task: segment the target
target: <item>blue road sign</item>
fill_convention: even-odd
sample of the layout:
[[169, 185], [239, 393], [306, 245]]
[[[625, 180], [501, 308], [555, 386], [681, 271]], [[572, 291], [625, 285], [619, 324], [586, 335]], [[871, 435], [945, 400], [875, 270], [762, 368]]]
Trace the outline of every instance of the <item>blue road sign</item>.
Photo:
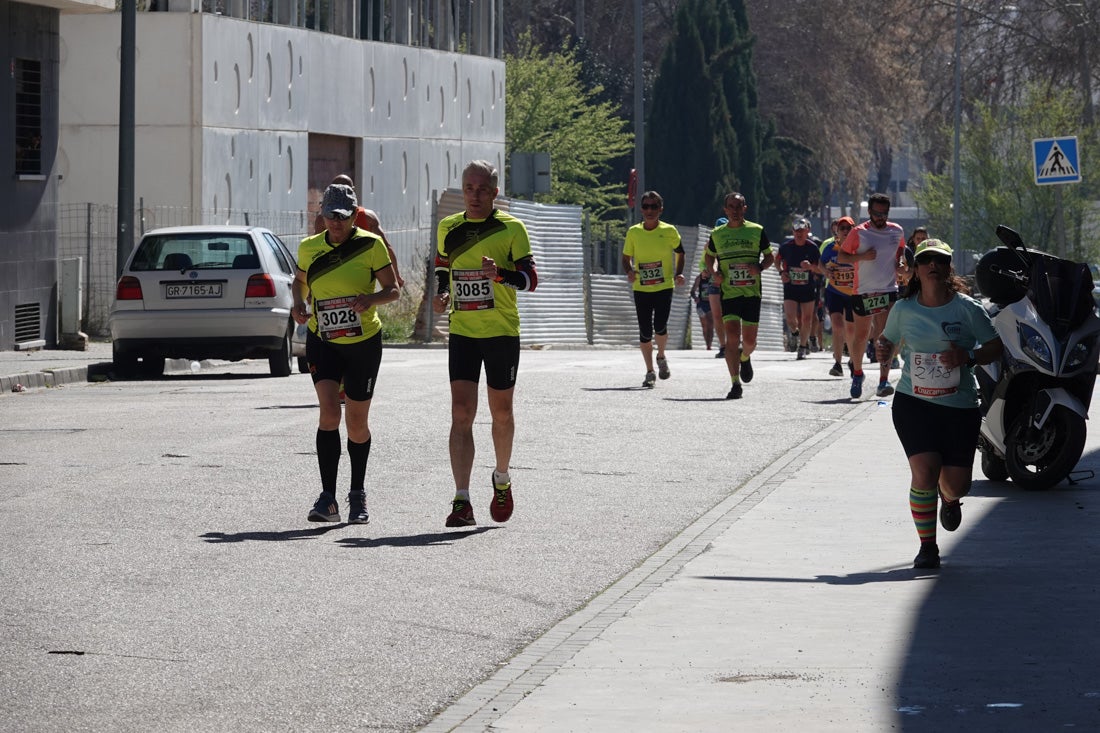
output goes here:
[[1081, 179], [1077, 140], [1075, 137], [1048, 138], [1033, 140], [1033, 154], [1035, 177], [1035, 184], [1040, 185], [1071, 183], [1079, 183]]

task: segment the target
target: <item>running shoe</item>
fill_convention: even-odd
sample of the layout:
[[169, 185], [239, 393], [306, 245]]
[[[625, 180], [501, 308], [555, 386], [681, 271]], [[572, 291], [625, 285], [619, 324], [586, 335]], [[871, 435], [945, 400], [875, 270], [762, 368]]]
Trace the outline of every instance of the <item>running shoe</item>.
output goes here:
[[794, 332], [791, 332], [787, 334], [786, 349], [788, 351], [795, 351], [797, 347], [798, 343], [798, 334]]
[[351, 491], [348, 495], [348, 524], [367, 524], [369, 521], [369, 515], [366, 507], [365, 498], [365, 491]]
[[754, 376], [754, 370], [750, 359], [745, 359], [740, 361], [739, 374], [740, 380], [745, 383], [751, 382]]
[[856, 399], [862, 397], [862, 389], [865, 375], [861, 374], [859, 375], [853, 375], [851, 384], [850, 393], [851, 398]]
[[950, 502], [943, 498], [942, 493], [940, 495], [941, 502], [940, 513], [939, 513], [941, 526], [947, 531], [953, 532], [960, 526], [962, 517], [961, 512], [961, 501], [957, 500]]
[[897, 356], [894, 356], [891, 361], [891, 369], [899, 369], [901, 368], [899, 360]]
[[340, 522], [339, 506], [334, 495], [326, 492], [322, 492], [307, 516], [307, 520], [313, 522]]
[[506, 522], [512, 514], [513, 508], [513, 502], [510, 482], [503, 484], [497, 484], [493, 478], [493, 484], [494, 496], [491, 503], [490, 509], [490, 513], [493, 520], [500, 523]]
[[938, 547], [935, 542], [927, 542], [921, 544], [920, 551], [914, 560], [913, 567], [916, 569], [935, 569], [940, 567], [941, 565]]
[[719, 348], [719, 349], [715, 355], [715, 359], [720, 359], [725, 357], [725, 347], [723, 346]]
[[468, 501], [455, 498], [452, 503], [452, 513], [446, 518], [445, 527], [459, 527], [476, 525], [476, 521], [473, 514], [472, 507]]
[[656, 360], [659, 372], [659, 379], [665, 380], [669, 378], [671, 374], [668, 366], [667, 359], [659, 356]]
[[878, 386], [876, 390], [876, 395], [880, 397], [884, 397], [892, 395], [895, 391], [893, 386], [887, 381], [883, 381]]
[[645, 388], [654, 388], [656, 381], [656, 374], [651, 371], [646, 373], [642, 386]]
[[809, 338], [809, 348], [811, 352], [816, 352], [820, 351], [820, 347], [819, 347], [817, 339], [814, 335]]
[[743, 394], [743, 388], [741, 382], [737, 382], [732, 384], [731, 388], [726, 397], [726, 399], [741, 399]]
[[843, 376], [843, 369], [839, 361], [834, 363], [833, 367], [829, 371], [829, 376], [839, 377]]
[[797, 354], [796, 359], [798, 360], [802, 360], [806, 358], [808, 351], [808, 347], [799, 345], [797, 350]]

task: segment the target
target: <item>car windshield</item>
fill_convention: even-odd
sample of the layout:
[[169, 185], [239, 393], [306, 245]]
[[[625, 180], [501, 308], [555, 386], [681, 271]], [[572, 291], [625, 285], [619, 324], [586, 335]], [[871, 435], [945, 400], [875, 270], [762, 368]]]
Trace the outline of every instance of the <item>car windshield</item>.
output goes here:
[[164, 236], [151, 235], [144, 238], [135, 254], [131, 267], [132, 271], [162, 271], [196, 269], [259, 269], [260, 261], [248, 235], [207, 233], [199, 232], [186, 234], [176, 233]]

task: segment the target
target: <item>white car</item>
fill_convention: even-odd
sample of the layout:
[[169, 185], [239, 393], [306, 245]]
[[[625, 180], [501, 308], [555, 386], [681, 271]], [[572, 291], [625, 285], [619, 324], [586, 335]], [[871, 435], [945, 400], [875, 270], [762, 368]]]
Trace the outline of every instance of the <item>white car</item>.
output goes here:
[[292, 354], [297, 360], [298, 369], [300, 373], [308, 373], [309, 369], [306, 354], [306, 343], [308, 332], [308, 323], [297, 325], [292, 340]]
[[157, 229], [146, 233], [130, 255], [118, 281], [115, 302], [109, 321], [115, 367], [119, 372], [156, 376], [163, 373], [165, 358], [235, 360], [267, 357], [272, 376], [288, 376], [291, 372], [291, 341], [295, 326], [291, 316], [296, 259], [282, 240], [268, 229], [249, 226], [186, 226]]

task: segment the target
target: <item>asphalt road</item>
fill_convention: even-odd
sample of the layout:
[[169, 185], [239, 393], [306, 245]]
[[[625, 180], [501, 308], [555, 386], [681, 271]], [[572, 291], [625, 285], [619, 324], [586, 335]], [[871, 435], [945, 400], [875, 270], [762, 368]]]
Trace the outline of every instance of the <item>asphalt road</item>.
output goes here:
[[507, 525], [495, 525], [488, 516], [491, 445], [485, 396], [474, 431], [478, 449], [472, 495], [479, 526], [462, 531], [443, 528], [453, 489], [447, 454], [449, 407], [445, 350], [388, 349], [370, 417], [374, 438], [368, 473], [369, 526], [313, 525], [304, 518], [319, 490], [314, 449], [316, 403], [308, 377], [271, 378], [265, 361], [247, 362], [149, 381], [107, 382], [42, 390], [0, 404], [0, 508], [0, 605], [6, 628], [0, 640], [0, 731], [271, 731], [414, 730], [533, 640], [637, 565], [788, 449], [851, 412], [846, 380], [827, 377], [830, 359], [822, 354], [797, 363], [790, 354], [760, 354], [744, 400], [725, 401], [729, 377], [711, 352], [669, 352], [673, 378], [643, 391], [641, 359], [636, 350], [525, 350], [521, 359], [513, 469], [517, 512]]

